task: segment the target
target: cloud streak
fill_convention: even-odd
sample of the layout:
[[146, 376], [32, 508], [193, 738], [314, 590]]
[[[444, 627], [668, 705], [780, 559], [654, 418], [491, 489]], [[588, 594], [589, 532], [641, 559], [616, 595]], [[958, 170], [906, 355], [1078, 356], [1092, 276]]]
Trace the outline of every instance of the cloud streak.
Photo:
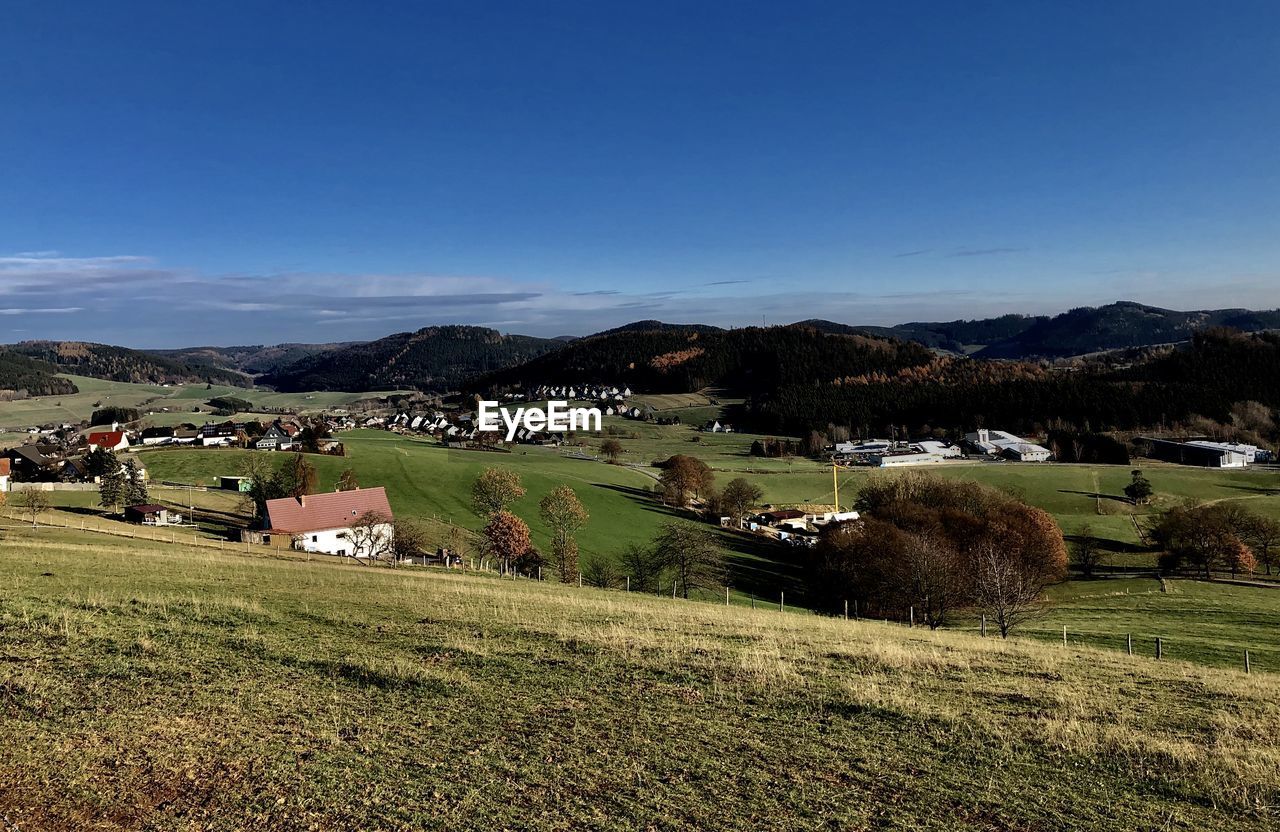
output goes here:
[[[737, 326], [758, 324], [762, 310], [773, 323], [820, 317], [851, 324], [891, 324], [906, 321], [984, 317], [1013, 312], [1040, 314], [1125, 298], [1183, 308], [1207, 308], [1224, 305], [1269, 308], [1280, 302], [1280, 281], [1273, 275], [1224, 276], [1214, 285], [1186, 279], [1064, 281], [1048, 295], [1044, 290], [990, 293], [966, 285], [929, 289], [890, 284], [882, 291], [822, 291], [816, 282], [787, 289], [774, 280], [728, 280], [689, 284], [689, 290], [628, 291], [619, 287], [577, 292], [549, 284], [479, 275], [311, 273], [204, 275], [193, 270], [170, 268], [141, 256], [67, 257], [55, 252], [28, 252], [0, 258], [0, 315], [15, 326], [0, 327], [0, 333], [27, 330], [25, 337], [100, 341], [138, 347], [178, 347], [204, 343], [224, 345], [371, 339], [435, 324], [483, 324], [525, 334], [551, 336], [588, 333], [646, 318]], [[1017, 251], [966, 249], [968, 257]]]

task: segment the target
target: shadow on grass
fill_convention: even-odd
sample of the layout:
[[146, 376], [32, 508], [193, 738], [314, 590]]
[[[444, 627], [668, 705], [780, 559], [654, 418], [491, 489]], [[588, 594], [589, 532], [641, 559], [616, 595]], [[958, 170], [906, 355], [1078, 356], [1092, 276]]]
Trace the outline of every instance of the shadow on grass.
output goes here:
[[762, 599], [776, 600], [779, 592], [783, 592], [799, 606], [804, 605], [803, 560], [805, 550], [752, 534], [711, 525], [687, 512], [681, 512], [656, 500], [651, 492], [641, 488], [597, 482], [596, 487], [614, 490], [639, 503], [644, 510], [656, 513], [671, 520], [682, 520], [711, 529], [726, 551], [729, 587], [742, 593], [753, 594]]
[[1064, 489], [1059, 489], [1057, 493], [1082, 495], [1094, 499], [1099, 499], [1117, 502], [1130, 506], [1136, 505], [1130, 499], [1124, 496], [1085, 491]]

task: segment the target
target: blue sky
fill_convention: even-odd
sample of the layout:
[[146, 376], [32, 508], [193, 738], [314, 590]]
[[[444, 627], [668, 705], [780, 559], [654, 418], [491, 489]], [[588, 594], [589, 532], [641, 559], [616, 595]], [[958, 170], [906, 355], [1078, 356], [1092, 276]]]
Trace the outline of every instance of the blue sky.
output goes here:
[[1124, 298], [1179, 308], [1280, 306], [1280, 9], [1274, 2], [745, 3], [715, 2], [60, 3], [55, 0], [12, 0], [0, 6], [0, 342], [52, 336], [148, 346], [364, 339], [436, 323], [474, 323], [535, 335], [582, 334], [642, 317], [736, 325], [820, 317], [862, 324], [1052, 311]]

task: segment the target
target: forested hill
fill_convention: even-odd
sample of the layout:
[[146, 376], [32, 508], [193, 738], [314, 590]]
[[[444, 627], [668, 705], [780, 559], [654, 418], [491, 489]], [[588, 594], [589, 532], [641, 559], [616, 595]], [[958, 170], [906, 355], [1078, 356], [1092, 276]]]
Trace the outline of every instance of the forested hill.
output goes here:
[[0, 346], [0, 391], [9, 395], [15, 394], [36, 396], [43, 395], [64, 395], [78, 392], [76, 385], [70, 380], [57, 376], [58, 368], [47, 362], [37, 360]]
[[159, 384], [208, 382], [247, 387], [253, 384], [245, 374], [213, 367], [191, 364], [184, 361], [121, 347], [84, 342], [62, 341], [26, 341], [7, 347], [13, 352], [56, 365], [60, 372], [122, 382]]
[[362, 391], [405, 389], [445, 391], [458, 389], [467, 379], [528, 361], [564, 347], [562, 341], [516, 335], [504, 335], [492, 329], [468, 326], [436, 326], [389, 336], [372, 342], [357, 344], [303, 358], [261, 378], [258, 382], [285, 391], [331, 390]]
[[1004, 339], [990, 343], [976, 354], [986, 358], [1015, 358], [1032, 356], [1055, 357], [1072, 356], [1110, 350], [1187, 341], [1197, 332], [1216, 327], [1228, 327], [1247, 332], [1280, 328], [1280, 310], [1258, 311], [1231, 309], [1192, 311], [1177, 311], [1128, 302], [1118, 302], [1106, 306], [1078, 308], [1051, 318], [1036, 319], [1023, 331]]
[[830, 424], [849, 426], [855, 432], [880, 433], [892, 426], [916, 436], [934, 429], [969, 430], [982, 425], [1015, 431], [1038, 432], [1055, 425], [1086, 431], [1133, 430], [1170, 425], [1203, 417], [1222, 423], [1232, 422], [1233, 405], [1257, 401], [1265, 411], [1280, 408], [1280, 335], [1273, 333], [1243, 334], [1235, 330], [1215, 329], [1195, 333], [1190, 344], [1181, 348], [1149, 351], [1145, 359], [1123, 369], [1088, 363], [1056, 369], [1020, 362], [989, 361], [939, 356], [928, 366], [908, 369], [891, 376], [880, 374], [853, 376], [828, 384], [786, 383], [753, 399], [746, 420], [754, 430], [795, 435]]
[[748, 395], [766, 393], [786, 383], [822, 383], [847, 375], [889, 373], [929, 363], [933, 354], [918, 344], [859, 335], [827, 334], [803, 325], [704, 331], [677, 329], [625, 329], [580, 339], [536, 360], [477, 379], [471, 388], [496, 391], [549, 384], [624, 384], [649, 392], [685, 392], [711, 385], [725, 386]]
[[1010, 359], [1071, 357], [1112, 350], [1188, 341], [1196, 331], [1216, 327], [1229, 327], [1248, 332], [1280, 328], [1280, 310], [1262, 311], [1239, 309], [1179, 311], [1122, 301], [1099, 307], [1080, 307], [1055, 316], [1004, 315], [997, 318], [943, 322], [912, 322], [889, 327], [849, 325], [822, 320], [803, 321], [799, 324], [839, 333], [862, 333], [912, 340], [935, 349], [981, 357]]
[[233, 346], [227, 347], [205, 346], [163, 350], [146, 350], [149, 354], [162, 356], [195, 365], [214, 367], [257, 375], [275, 372], [308, 357], [355, 345], [357, 342], [315, 344], [289, 343], [270, 345]]

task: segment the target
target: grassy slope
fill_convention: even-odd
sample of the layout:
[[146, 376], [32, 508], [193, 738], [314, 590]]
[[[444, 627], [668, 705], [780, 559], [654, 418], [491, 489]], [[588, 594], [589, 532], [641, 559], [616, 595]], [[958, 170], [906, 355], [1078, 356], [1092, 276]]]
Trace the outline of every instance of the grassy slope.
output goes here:
[[[204, 406], [202, 414], [191, 413], [191, 408], [216, 396], [227, 395], [245, 399], [260, 407], [287, 407], [310, 411], [339, 407], [366, 397], [371, 394], [334, 392], [292, 394], [215, 385], [208, 389], [202, 384], [167, 387], [116, 382], [78, 376], [65, 376], [75, 382], [80, 392], [72, 395], [39, 397], [21, 401], [0, 403], [0, 427], [9, 430], [47, 423], [77, 422], [90, 416], [96, 402], [108, 406], [150, 408], [158, 412], [148, 419], [158, 425], [169, 425], [189, 421], [201, 422], [208, 417], [209, 409]], [[170, 407], [171, 413], [159, 413], [161, 407]]]
[[1272, 829], [1277, 821], [1280, 719], [1274, 678], [1088, 650], [949, 634], [452, 574], [380, 570], [229, 555], [138, 543], [124, 550], [66, 536], [31, 540], [21, 531], [0, 547], [0, 810], [23, 829], [141, 828], [596, 829]]

